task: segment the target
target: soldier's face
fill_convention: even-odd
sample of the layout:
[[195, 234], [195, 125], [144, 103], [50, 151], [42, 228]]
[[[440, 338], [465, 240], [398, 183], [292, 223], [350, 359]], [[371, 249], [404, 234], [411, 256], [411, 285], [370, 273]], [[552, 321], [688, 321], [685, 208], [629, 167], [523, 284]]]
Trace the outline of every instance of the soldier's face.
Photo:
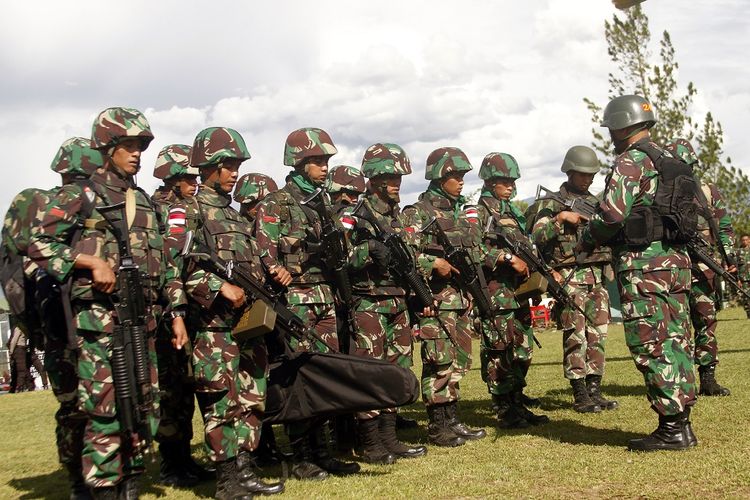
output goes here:
[[750, 246], [750, 236], [749, 236], [746, 235], [741, 237], [741, 246], [744, 248], [746, 248]]
[[328, 164], [329, 156], [313, 156], [315, 157], [310, 157], [305, 160], [306, 162], [304, 167], [305, 173], [313, 184], [318, 185], [322, 185], [325, 181], [328, 171]]
[[184, 198], [188, 198], [194, 196], [196, 193], [198, 185], [198, 177], [195, 175], [186, 175], [180, 177], [177, 182], [177, 186], [181, 197]]
[[344, 205], [352, 205], [356, 203], [359, 197], [359, 193], [352, 191], [344, 190], [337, 193], [333, 196], [333, 201], [336, 203], [340, 203]]
[[227, 159], [222, 162], [221, 168], [219, 168], [217, 173], [218, 177], [216, 181], [220, 185], [222, 191], [226, 193], [231, 193], [233, 190], [238, 178], [238, 173], [242, 160], [236, 159]]
[[493, 181], [492, 188], [494, 196], [498, 199], [508, 201], [511, 197], [515, 188], [515, 179], [509, 178], [494, 178]]
[[574, 171], [570, 171], [568, 174], [568, 181], [569, 185], [573, 187], [574, 190], [580, 193], [586, 193], [591, 185], [593, 181], [595, 174], [592, 174]]
[[116, 168], [127, 175], [135, 175], [140, 168], [140, 163], [142, 143], [138, 138], [128, 138], [119, 142], [115, 147], [111, 157], [111, 161]]
[[378, 193], [384, 194], [384, 197], [395, 202], [400, 202], [400, 188], [403, 176], [395, 174], [382, 174], [371, 180], [371, 184], [373, 185], [373, 190]]
[[455, 172], [449, 174], [442, 179], [441, 183], [441, 187], [443, 191], [451, 197], [456, 198], [460, 196], [463, 189], [464, 183], [464, 172]]

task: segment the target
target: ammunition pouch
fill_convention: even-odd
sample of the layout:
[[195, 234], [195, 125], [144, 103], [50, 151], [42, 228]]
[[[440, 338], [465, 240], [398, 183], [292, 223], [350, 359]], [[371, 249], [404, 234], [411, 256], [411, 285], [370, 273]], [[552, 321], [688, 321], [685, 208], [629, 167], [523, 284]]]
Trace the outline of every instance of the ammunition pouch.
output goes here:
[[277, 313], [267, 304], [261, 300], [255, 300], [252, 305], [246, 308], [240, 317], [235, 323], [232, 331], [232, 335], [236, 342], [240, 344], [248, 340], [270, 333], [274, 329]]
[[546, 278], [541, 275], [538, 271], [530, 274], [529, 278], [522, 282], [515, 290], [514, 294], [518, 302], [525, 302], [529, 299], [544, 294], [547, 290], [548, 282]]

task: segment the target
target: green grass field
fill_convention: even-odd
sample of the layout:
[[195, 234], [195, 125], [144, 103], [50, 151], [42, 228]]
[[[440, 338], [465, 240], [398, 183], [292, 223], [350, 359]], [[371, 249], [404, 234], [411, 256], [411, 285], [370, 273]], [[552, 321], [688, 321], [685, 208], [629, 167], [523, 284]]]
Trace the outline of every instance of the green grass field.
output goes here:
[[[642, 380], [624, 345], [621, 325], [610, 326], [607, 373], [603, 383], [606, 395], [619, 400], [619, 410], [593, 415], [580, 415], [571, 409], [570, 387], [562, 375], [560, 333], [553, 330], [537, 333], [544, 348], [536, 351], [528, 379], [528, 394], [542, 398], [543, 409], [553, 422], [529, 430], [497, 430], [485, 388], [480, 379], [478, 363], [462, 382], [462, 413], [468, 424], [486, 427], [489, 437], [452, 450], [430, 447], [426, 457], [409, 461], [403, 460], [392, 466], [364, 466], [361, 474], [346, 478], [332, 478], [319, 484], [288, 480], [286, 498], [373, 498], [396, 497], [410, 498], [559, 497], [750, 497], [750, 376], [750, 349], [747, 345], [750, 323], [740, 308], [721, 312], [718, 333], [721, 351], [717, 379], [733, 391], [728, 398], [700, 398], [692, 415], [699, 446], [688, 451], [638, 454], [625, 451], [627, 440], [652, 431], [658, 420], [646, 401]], [[4, 476], [0, 484], [0, 498], [67, 498], [67, 483], [56, 459], [53, 418], [56, 404], [50, 391], [0, 396], [0, 459]], [[213, 496], [213, 484], [203, 485], [193, 491], [164, 488], [149, 481], [159, 475], [154, 463], [143, 483], [144, 498], [204, 498]], [[404, 414], [427, 424], [423, 406], [419, 403], [404, 409]], [[426, 443], [425, 429], [403, 435], [406, 441]], [[194, 441], [196, 454], [202, 454], [200, 431]], [[279, 470], [263, 470], [263, 476], [278, 477]]]

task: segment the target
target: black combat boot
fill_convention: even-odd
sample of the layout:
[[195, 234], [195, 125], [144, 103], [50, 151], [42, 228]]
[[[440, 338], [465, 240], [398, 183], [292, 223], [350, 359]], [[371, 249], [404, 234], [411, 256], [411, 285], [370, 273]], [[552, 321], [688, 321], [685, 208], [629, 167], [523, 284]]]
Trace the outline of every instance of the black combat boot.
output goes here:
[[238, 476], [235, 458], [221, 462], [217, 462], [217, 475], [215, 499], [220, 500], [251, 500], [253, 496], [239, 484], [237, 476]]
[[629, 440], [628, 449], [632, 451], [684, 450], [690, 446], [688, 438], [686, 434], [683, 430], [685, 419], [685, 411], [675, 415], [659, 416], [659, 424], [656, 430], [646, 437]]
[[356, 417], [352, 414], [339, 415], [332, 419], [330, 424], [331, 434], [331, 447], [339, 452], [347, 454], [351, 453], [356, 446]]
[[613, 410], [618, 408], [618, 402], [615, 400], [609, 400], [603, 397], [601, 390], [601, 381], [602, 377], [599, 375], [586, 375], [586, 384], [590, 398], [595, 403], [603, 410]]
[[257, 476], [254, 471], [255, 464], [250, 453], [244, 450], [239, 452], [236, 459], [237, 479], [241, 487], [251, 494], [271, 495], [283, 492], [285, 488], [283, 483], [266, 483]]
[[699, 365], [700, 388], [699, 394], [709, 396], [727, 396], [731, 394], [731, 391], [727, 388], [722, 386], [715, 380], [715, 373], [716, 365], [700, 366]]
[[521, 395], [521, 403], [526, 407], [537, 407], [541, 406], [541, 400], [537, 398], [533, 398], [528, 396], [522, 392]]
[[495, 412], [498, 416], [498, 417], [508, 409], [510, 405], [510, 398], [506, 395], [501, 395], [491, 394], [492, 405], [491, 407], [493, 412]]
[[64, 464], [67, 472], [70, 486], [70, 500], [91, 500], [93, 497], [91, 491], [85, 483], [82, 475], [82, 471], [80, 461], [73, 463], [68, 463]]
[[165, 485], [180, 488], [189, 488], [195, 486], [200, 482], [198, 478], [188, 472], [184, 465], [183, 449], [180, 442], [164, 442], [159, 444], [160, 464], [159, 483]]
[[358, 433], [360, 444], [362, 448], [361, 458], [367, 463], [378, 464], [392, 464], [396, 462], [397, 457], [386, 449], [381, 439], [379, 427], [380, 416], [370, 419], [358, 420]]
[[111, 487], [99, 487], [91, 489], [94, 500], [118, 500], [118, 487], [113, 486]]
[[461, 423], [458, 414], [458, 401], [453, 401], [445, 406], [447, 426], [457, 435], [467, 440], [477, 440], [486, 437], [486, 431], [483, 429], [472, 429]]
[[355, 462], [344, 462], [333, 457], [329, 452], [325, 430], [325, 427], [322, 423], [312, 428], [309, 436], [312, 453], [313, 462], [328, 473], [341, 476], [345, 475], [354, 474], [360, 471], [360, 466]]
[[118, 500], [136, 500], [139, 498], [140, 488], [140, 473], [127, 475], [118, 485]]
[[291, 461], [291, 455], [283, 453], [278, 447], [276, 441], [272, 425], [265, 422], [262, 426], [260, 439], [257, 448], [251, 453], [256, 464], [260, 467], [277, 465], [284, 461]]
[[414, 419], [407, 418], [397, 413], [396, 426], [397, 430], [402, 430], [416, 428], [419, 426], [418, 422]]
[[432, 405], [426, 407], [428, 416], [428, 436], [431, 443], [438, 446], [449, 447], [455, 447], [465, 444], [466, 439], [453, 432], [447, 424], [448, 420], [446, 410], [446, 406], [444, 405]]
[[216, 479], [216, 469], [211, 466], [203, 466], [196, 462], [192, 456], [191, 451], [190, 439], [186, 439], [180, 442], [180, 454], [182, 466], [186, 472], [188, 474], [196, 478], [199, 482], [212, 481]]
[[692, 425], [690, 421], [691, 406], [687, 406], [683, 413], [682, 426], [683, 432], [685, 439], [688, 443], [688, 446], [691, 447], [697, 446], [698, 441], [692, 429]]
[[307, 434], [303, 434], [290, 441], [293, 453], [292, 460], [293, 464], [292, 469], [292, 475], [299, 480], [323, 480], [328, 477], [328, 473], [317, 465], [312, 460], [312, 455]]
[[574, 399], [573, 408], [576, 412], [583, 413], [598, 413], [602, 411], [602, 408], [590, 397], [587, 388], [585, 379], [571, 379], [570, 383], [572, 387]]
[[381, 441], [388, 452], [400, 458], [414, 458], [423, 456], [428, 452], [425, 446], [409, 446], [399, 441], [396, 434], [397, 422], [397, 413], [381, 413], [379, 417], [379, 432]]
[[549, 422], [549, 418], [545, 415], [538, 415], [533, 413], [524, 406], [522, 402], [521, 391], [519, 390], [511, 394], [511, 406], [515, 407], [515, 411], [519, 414], [531, 425], [541, 425]]
[[512, 399], [510, 394], [503, 394], [501, 395], [492, 395], [493, 406], [492, 407], [496, 412], [500, 427], [510, 429], [526, 428], [530, 425], [525, 419], [520, 411], [518, 406], [513, 404]]

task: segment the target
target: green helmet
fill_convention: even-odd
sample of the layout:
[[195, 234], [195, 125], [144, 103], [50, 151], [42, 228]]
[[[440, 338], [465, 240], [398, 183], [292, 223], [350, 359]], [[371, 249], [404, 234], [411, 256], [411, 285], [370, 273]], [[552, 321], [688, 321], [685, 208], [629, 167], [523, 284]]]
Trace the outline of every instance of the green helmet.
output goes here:
[[586, 146], [573, 146], [567, 151], [560, 170], [564, 173], [571, 171], [575, 171], [590, 174], [594, 174], [599, 171], [600, 165], [595, 153], [592, 149]]
[[694, 149], [688, 140], [682, 138], [678, 138], [670, 141], [665, 147], [669, 152], [689, 165], [694, 166], [699, 161]]
[[249, 203], [262, 200], [271, 193], [278, 191], [278, 186], [272, 178], [263, 174], [257, 173], [249, 173], [241, 176], [235, 187], [233, 198], [237, 202], [241, 204]]
[[479, 172], [480, 179], [485, 180], [496, 177], [516, 179], [521, 177], [518, 164], [514, 157], [506, 153], [493, 152], [486, 155], [483, 160]]
[[329, 170], [326, 179], [325, 188], [328, 193], [333, 194], [346, 190], [361, 194], [366, 191], [366, 184], [365, 179], [360, 170], [352, 166], [340, 165]]
[[443, 147], [435, 150], [428, 156], [426, 164], [425, 179], [430, 180], [438, 180], [451, 173], [456, 172], [467, 172], [473, 169], [467, 157], [463, 151], [455, 147]]
[[321, 129], [317, 128], [301, 128], [290, 133], [286, 140], [284, 151], [284, 157], [283, 161], [284, 165], [294, 167], [298, 165], [306, 158], [316, 156], [331, 156], [337, 153], [338, 151], [328, 133]]
[[187, 145], [179, 144], [173, 144], [164, 147], [159, 153], [156, 162], [154, 170], [154, 177], [159, 179], [166, 180], [183, 175], [199, 175], [199, 169], [190, 166], [189, 161], [191, 148]]
[[90, 147], [91, 140], [81, 137], [73, 137], [63, 142], [51, 164], [51, 169], [60, 174], [69, 174], [89, 176], [97, 169], [104, 165], [104, 161], [101, 152]]
[[151, 131], [148, 121], [140, 111], [131, 108], [113, 107], [106, 109], [99, 114], [93, 124], [92, 129], [91, 147], [95, 149], [103, 149], [115, 146], [123, 139], [136, 137], [142, 141], [142, 150], [146, 149], [154, 137]]
[[647, 128], [651, 128], [657, 122], [653, 107], [643, 97], [636, 95], [624, 95], [612, 99], [604, 109], [601, 126], [609, 128], [611, 130], [620, 130], [638, 124], [645, 123]]
[[390, 143], [377, 143], [368, 147], [363, 157], [361, 169], [362, 174], [368, 178], [372, 178], [384, 174], [409, 175], [412, 171], [410, 161], [404, 150], [400, 146]]
[[234, 129], [222, 127], [209, 127], [198, 133], [194, 141], [190, 156], [190, 165], [198, 168], [216, 165], [226, 159], [235, 159], [246, 160], [252, 158], [241, 135]]

